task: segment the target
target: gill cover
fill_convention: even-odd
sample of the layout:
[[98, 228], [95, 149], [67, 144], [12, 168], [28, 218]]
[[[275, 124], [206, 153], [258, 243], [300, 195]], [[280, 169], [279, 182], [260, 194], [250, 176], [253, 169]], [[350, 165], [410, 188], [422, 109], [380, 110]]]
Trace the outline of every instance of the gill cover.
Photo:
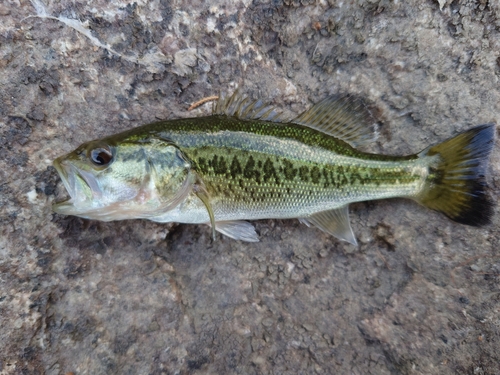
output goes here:
[[54, 205], [54, 210], [59, 213], [106, 221], [134, 218], [150, 218], [175, 207], [192, 191], [193, 180], [189, 173], [191, 165], [179, 149], [168, 140], [155, 138], [145, 139], [126, 139], [118, 140], [109, 137], [100, 141], [94, 141], [84, 144], [71, 153], [57, 159], [54, 164], [62, 179], [71, 199]]

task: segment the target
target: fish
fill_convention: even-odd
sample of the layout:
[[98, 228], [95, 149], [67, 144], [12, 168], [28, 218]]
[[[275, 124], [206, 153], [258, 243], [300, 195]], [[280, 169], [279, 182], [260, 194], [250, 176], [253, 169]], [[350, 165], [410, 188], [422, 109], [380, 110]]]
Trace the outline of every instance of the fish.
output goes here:
[[495, 123], [488, 123], [474, 127], [412, 155], [395, 156], [363, 152], [362, 148], [373, 143], [377, 132], [377, 122], [361, 99], [348, 95], [329, 96], [292, 120], [287, 119], [268, 104], [235, 93], [219, 98], [210, 116], [167, 120], [148, 124], [100, 139], [84, 143], [73, 151], [56, 159], [53, 163], [69, 195], [69, 199], [53, 204], [55, 213], [103, 221], [134, 219], [145, 219], [163, 223], [209, 224], [214, 240], [217, 232], [236, 240], [258, 242], [260, 237], [249, 220], [266, 219], [298, 219], [306, 225], [315, 227], [344, 241], [358, 245], [349, 220], [349, 203], [397, 197], [409, 198], [428, 208], [442, 213], [455, 222], [473, 226], [490, 224], [493, 213], [493, 203], [487, 193], [486, 176], [489, 156], [493, 148], [495, 136]]

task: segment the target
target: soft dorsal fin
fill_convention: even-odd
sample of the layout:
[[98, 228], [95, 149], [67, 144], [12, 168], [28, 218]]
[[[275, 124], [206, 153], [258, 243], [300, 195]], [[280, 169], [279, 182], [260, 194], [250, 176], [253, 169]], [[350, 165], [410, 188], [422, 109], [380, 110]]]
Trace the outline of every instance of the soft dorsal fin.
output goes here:
[[376, 122], [371, 114], [365, 106], [360, 100], [347, 95], [348, 96], [336, 96], [328, 97], [315, 105], [308, 110], [297, 117], [292, 122], [310, 127], [333, 136], [346, 142], [352, 146], [356, 147], [368, 144], [376, 139]]
[[276, 112], [273, 106], [264, 103], [260, 100], [253, 100], [247, 97], [243, 96], [236, 90], [232, 95], [226, 97], [222, 96], [215, 102], [215, 106], [213, 110], [213, 115], [224, 115], [236, 117], [240, 119], [251, 120], [260, 120], [274, 122], [284, 122], [282, 115]]
[[351, 227], [349, 219], [349, 215], [348, 204], [339, 208], [327, 211], [319, 212], [305, 218], [298, 219], [303, 223], [309, 226], [311, 225], [315, 226], [323, 231], [332, 235], [340, 239], [348, 242], [356, 246], [357, 242]]

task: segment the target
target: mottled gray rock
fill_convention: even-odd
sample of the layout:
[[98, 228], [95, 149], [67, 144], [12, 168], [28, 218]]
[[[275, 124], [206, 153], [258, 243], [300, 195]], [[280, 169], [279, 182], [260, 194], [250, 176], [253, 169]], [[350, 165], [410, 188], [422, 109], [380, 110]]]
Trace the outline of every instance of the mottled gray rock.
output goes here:
[[[101, 223], [53, 214], [50, 206], [63, 189], [50, 161], [82, 142], [159, 119], [195, 116], [209, 111], [209, 106], [187, 112], [189, 104], [203, 97], [240, 88], [254, 98], [266, 99], [290, 113], [298, 113], [330, 93], [347, 92], [365, 97], [381, 124], [381, 136], [371, 151], [402, 154], [413, 153], [477, 124], [500, 121], [500, 6], [498, 2], [463, 0], [418, 1], [361, 0], [353, 1], [313, 0], [137, 1], [4, 1], [0, 7], [0, 374], [187, 374], [191, 373], [360, 374], [500, 374], [499, 215], [490, 226], [481, 229], [462, 226], [404, 199], [354, 204], [350, 215], [360, 246], [356, 248], [294, 221], [257, 221], [260, 243], [242, 243], [221, 237], [212, 245], [207, 226], [161, 225], [143, 221]], [[495, 148], [489, 170], [489, 192], [496, 201], [500, 190], [500, 153]]]

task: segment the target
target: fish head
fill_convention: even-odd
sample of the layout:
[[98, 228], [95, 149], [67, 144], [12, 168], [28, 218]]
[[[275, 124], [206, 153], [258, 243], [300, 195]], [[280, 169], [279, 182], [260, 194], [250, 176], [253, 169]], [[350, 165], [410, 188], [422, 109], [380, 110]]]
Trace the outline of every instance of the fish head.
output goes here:
[[70, 199], [53, 204], [53, 209], [56, 213], [106, 221], [127, 219], [152, 217], [173, 208], [188, 194], [191, 187], [189, 181], [190, 162], [183, 157], [182, 153], [173, 143], [155, 139], [127, 139], [117, 140], [110, 138], [84, 143], [75, 150], [54, 160], [53, 164], [60, 176]]

